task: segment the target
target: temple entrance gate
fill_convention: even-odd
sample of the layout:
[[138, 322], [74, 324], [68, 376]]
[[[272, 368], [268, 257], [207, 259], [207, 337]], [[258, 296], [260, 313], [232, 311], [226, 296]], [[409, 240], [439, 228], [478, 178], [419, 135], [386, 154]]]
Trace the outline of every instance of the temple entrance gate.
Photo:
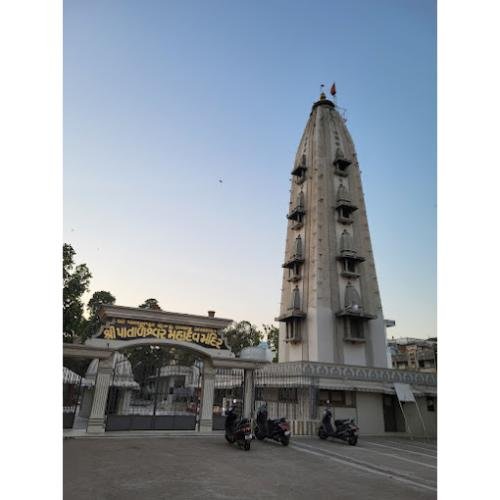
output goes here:
[[203, 359], [194, 353], [177, 347], [154, 345], [144, 345], [130, 348], [117, 353], [112, 374], [106, 408], [106, 431], [127, 430], [196, 430], [199, 421], [203, 367]]
[[80, 415], [84, 409], [87, 433], [98, 434], [108, 431], [129, 430], [185, 430], [210, 432], [221, 423], [213, 425], [214, 417], [220, 421], [221, 403], [236, 396], [241, 401], [241, 413], [250, 418], [253, 402], [253, 371], [270, 361], [257, 357], [236, 358], [226, 344], [222, 331], [232, 320], [216, 317], [211, 310], [208, 317], [111, 305], [103, 305], [98, 312], [101, 323], [99, 331], [83, 345], [67, 344], [63, 350], [65, 356], [92, 359], [85, 375], [86, 388], [83, 399], [89, 403], [81, 405]]

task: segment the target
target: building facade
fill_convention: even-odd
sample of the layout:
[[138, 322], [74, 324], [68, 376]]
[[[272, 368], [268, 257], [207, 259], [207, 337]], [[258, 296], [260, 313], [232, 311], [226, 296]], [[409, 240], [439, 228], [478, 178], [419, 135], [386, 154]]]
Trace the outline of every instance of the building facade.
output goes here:
[[393, 338], [388, 340], [388, 348], [391, 355], [392, 367], [401, 370], [410, 370], [430, 372], [437, 372], [437, 338], [422, 339], [414, 338]]

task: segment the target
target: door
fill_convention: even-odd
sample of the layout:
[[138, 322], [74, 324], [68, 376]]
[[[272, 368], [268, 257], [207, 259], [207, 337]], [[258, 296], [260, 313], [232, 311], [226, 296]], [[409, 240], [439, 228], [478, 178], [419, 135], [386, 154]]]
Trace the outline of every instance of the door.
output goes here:
[[383, 395], [383, 406], [384, 424], [384, 428], [385, 432], [397, 432], [396, 407], [396, 397], [391, 395]]

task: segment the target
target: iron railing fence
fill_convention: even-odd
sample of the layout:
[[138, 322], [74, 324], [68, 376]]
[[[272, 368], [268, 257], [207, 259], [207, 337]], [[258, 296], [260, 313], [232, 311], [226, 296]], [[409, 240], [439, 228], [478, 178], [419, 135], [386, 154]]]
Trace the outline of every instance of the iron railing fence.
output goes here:
[[85, 374], [90, 362], [90, 359], [67, 357], [63, 357], [63, 429], [69, 429], [80, 426], [79, 420], [83, 420], [79, 416], [82, 406], [82, 396], [86, 383]]

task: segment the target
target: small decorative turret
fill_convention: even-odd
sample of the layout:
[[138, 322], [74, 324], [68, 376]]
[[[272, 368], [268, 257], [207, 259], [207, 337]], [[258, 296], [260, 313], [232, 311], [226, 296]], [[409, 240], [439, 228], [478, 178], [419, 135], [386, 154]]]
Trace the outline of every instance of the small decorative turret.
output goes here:
[[337, 198], [337, 203], [345, 203], [349, 204], [351, 201], [349, 194], [343, 183], [341, 182], [337, 191], [336, 200]]
[[302, 153], [301, 159], [297, 166], [293, 169], [291, 173], [292, 175], [297, 177], [296, 181], [299, 183], [303, 182], [305, 179], [305, 171], [307, 170], [306, 161], [306, 155]]
[[298, 286], [296, 285], [292, 292], [292, 296], [291, 309], [299, 311], [301, 309], [300, 292]]
[[352, 237], [350, 233], [346, 230], [344, 228], [344, 230], [341, 235], [340, 240], [340, 248], [341, 254], [356, 254], [356, 250], [354, 249]]
[[303, 249], [302, 240], [300, 235], [298, 235], [295, 241], [295, 256], [300, 259], [302, 259], [303, 255]]
[[344, 309], [355, 313], [362, 313], [361, 297], [354, 286], [352, 286], [351, 282], [348, 282], [345, 291]]
[[300, 191], [297, 197], [297, 208], [299, 208], [303, 209], [304, 207], [304, 195], [303, 191]]
[[293, 208], [287, 216], [288, 219], [294, 221], [299, 225], [295, 227], [299, 229], [302, 222], [302, 219], [305, 213], [304, 206], [305, 206], [304, 199], [304, 195], [303, 191], [300, 191], [297, 196], [296, 203], [295, 207]]

